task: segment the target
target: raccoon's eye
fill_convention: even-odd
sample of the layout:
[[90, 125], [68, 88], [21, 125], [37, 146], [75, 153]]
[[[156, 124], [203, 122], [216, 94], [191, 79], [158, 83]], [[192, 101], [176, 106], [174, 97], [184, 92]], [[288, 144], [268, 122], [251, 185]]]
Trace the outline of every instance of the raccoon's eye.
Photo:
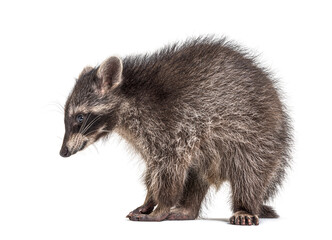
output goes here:
[[84, 116], [81, 114], [80, 114], [76, 116], [76, 121], [80, 124], [82, 124], [84, 119]]

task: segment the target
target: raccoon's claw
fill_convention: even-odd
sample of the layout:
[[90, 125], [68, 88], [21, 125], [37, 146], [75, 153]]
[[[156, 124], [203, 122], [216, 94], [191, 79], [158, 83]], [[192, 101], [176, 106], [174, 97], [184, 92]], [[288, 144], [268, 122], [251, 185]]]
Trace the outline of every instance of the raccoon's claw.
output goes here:
[[249, 212], [241, 211], [237, 211], [230, 219], [230, 224], [237, 225], [259, 225], [259, 219], [257, 215], [253, 215], [248, 213]]

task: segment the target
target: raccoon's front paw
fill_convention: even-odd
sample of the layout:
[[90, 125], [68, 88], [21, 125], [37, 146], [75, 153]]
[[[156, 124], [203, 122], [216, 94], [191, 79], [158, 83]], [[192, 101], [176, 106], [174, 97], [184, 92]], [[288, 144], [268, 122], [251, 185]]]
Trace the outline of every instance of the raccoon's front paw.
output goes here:
[[145, 204], [137, 208], [129, 213], [126, 217], [130, 219], [134, 214], [149, 214], [153, 211], [154, 207], [154, 204], [153, 204], [147, 203], [149, 204]]
[[245, 211], [239, 211], [235, 213], [234, 214], [230, 219], [230, 224], [237, 225], [259, 225], [259, 219], [257, 215], [253, 215]]

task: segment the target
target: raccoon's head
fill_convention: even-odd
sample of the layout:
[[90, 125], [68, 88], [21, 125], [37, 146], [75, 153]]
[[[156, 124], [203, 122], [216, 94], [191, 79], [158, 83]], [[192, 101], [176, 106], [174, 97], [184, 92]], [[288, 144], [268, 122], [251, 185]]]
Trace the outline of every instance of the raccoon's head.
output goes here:
[[119, 96], [119, 86], [122, 80], [122, 63], [120, 59], [116, 57], [111, 57], [95, 68], [89, 67], [84, 68], [77, 81], [65, 105], [65, 133], [62, 146], [59, 154], [63, 157], [68, 157], [85, 148], [99, 139], [108, 135], [113, 130], [117, 123], [117, 113], [121, 102]]

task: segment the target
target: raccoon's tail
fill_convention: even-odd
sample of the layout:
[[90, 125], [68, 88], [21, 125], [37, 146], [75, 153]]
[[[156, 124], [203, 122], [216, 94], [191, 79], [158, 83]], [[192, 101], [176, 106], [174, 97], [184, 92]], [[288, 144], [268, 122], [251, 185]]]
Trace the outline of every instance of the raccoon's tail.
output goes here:
[[261, 208], [259, 216], [261, 218], [278, 218], [279, 216], [272, 207], [266, 205], [262, 205]]

